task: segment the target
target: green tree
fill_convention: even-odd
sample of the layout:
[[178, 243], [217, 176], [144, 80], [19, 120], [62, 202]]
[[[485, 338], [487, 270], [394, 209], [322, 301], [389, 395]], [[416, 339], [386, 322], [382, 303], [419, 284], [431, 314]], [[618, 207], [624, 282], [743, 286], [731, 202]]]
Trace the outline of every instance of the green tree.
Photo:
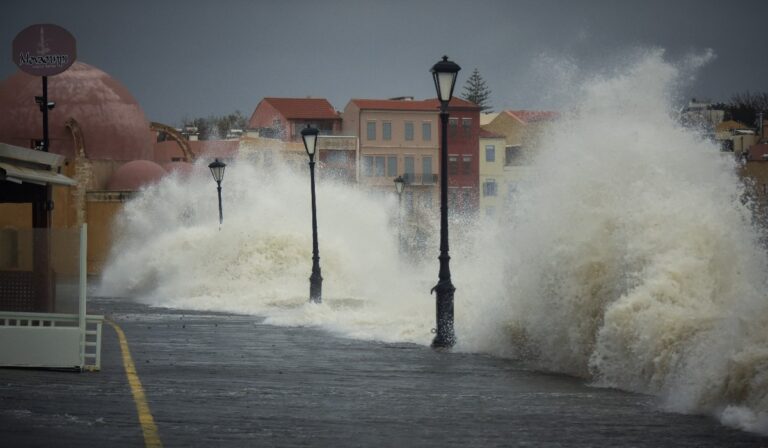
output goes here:
[[233, 129], [245, 130], [247, 123], [246, 117], [238, 110], [234, 112], [223, 116], [209, 115], [207, 118], [183, 119], [184, 126], [188, 125], [195, 126], [198, 131], [198, 137], [200, 140], [223, 139], [227, 137]]
[[467, 80], [463, 88], [462, 98], [471, 102], [481, 107], [481, 111], [490, 111], [491, 107], [489, 103], [489, 97], [492, 92], [487, 86], [485, 81], [480, 74], [478, 69], [476, 67], [471, 75]]
[[[727, 118], [740, 122], [748, 126], [758, 126], [758, 114], [761, 112], [768, 112], [768, 92], [764, 92], [752, 93], [748, 91], [742, 93], [738, 93], [732, 96], [729, 102], [724, 106], [727, 114]], [[765, 114], [763, 118], [768, 118], [768, 114]]]
[[211, 132], [210, 117], [208, 119], [204, 118], [196, 118], [191, 121], [191, 125], [197, 128], [198, 136], [199, 140], [209, 140]]
[[234, 129], [244, 130], [247, 124], [245, 118], [239, 110], [237, 110], [233, 113], [219, 117], [215, 117], [215, 125], [219, 134], [219, 138], [224, 138]]

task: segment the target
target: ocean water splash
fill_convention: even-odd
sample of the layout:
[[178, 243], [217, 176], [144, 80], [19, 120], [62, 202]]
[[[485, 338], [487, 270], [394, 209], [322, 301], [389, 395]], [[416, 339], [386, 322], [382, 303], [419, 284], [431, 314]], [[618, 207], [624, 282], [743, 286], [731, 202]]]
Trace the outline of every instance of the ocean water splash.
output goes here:
[[519, 201], [504, 244], [512, 254], [506, 269], [509, 294], [498, 303], [488, 305], [497, 326], [485, 329], [476, 349], [530, 359], [542, 368], [593, 379], [595, 384], [657, 395], [668, 410], [718, 415], [725, 424], [768, 434], [768, 301], [765, 293], [767, 265], [765, 249], [760, 246], [748, 206], [741, 202], [743, 187], [733, 157], [676, 122], [671, 97], [695, 58], [688, 58], [683, 69], [665, 61], [661, 52], [652, 50], [616, 75], [591, 79], [582, 85], [572, 109], [540, 143], [534, 176], [519, 188]]
[[255, 166], [244, 157], [229, 165], [222, 186], [224, 222], [219, 231], [215, 185], [202, 161], [188, 177], [171, 175], [127, 203], [117, 220], [115, 231], [117, 240], [101, 281], [100, 294], [137, 297], [153, 305], [182, 308], [226, 311], [267, 316], [271, 323], [287, 325], [319, 325], [352, 337], [422, 343], [429, 340], [432, 312], [429, 291], [433, 275], [421, 276], [419, 264], [399, 261], [395, 221], [397, 203], [393, 192], [391, 197], [374, 197], [356, 188], [330, 182], [318, 182], [318, 230], [325, 306], [315, 306], [308, 303], [312, 240], [308, 172], [277, 164], [267, 167]]
[[[597, 385], [657, 395], [665, 408], [679, 412], [711, 414], [730, 426], [768, 434], [768, 301], [764, 292], [768, 260], [752, 225], [750, 209], [740, 201], [743, 189], [734, 159], [676, 122], [672, 103], [677, 90], [712, 54], [705, 54], [670, 64], [659, 50], [638, 53], [613, 74], [583, 79], [567, 90], [570, 108], [540, 141], [531, 176], [518, 186], [513, 208], [502, 222], [479, 222], [451, 227], [451, 265], [456, 291], [457, 350], [478, 351], [523, 359], [539, 368], [589, 378]], [[215, 186], [202, 163], [190, 177], [168, 177], [127, 203], [116, 224], [117, 243], [102, 278], [101, 294], [137, 297], [157, 306], [262, 314], [274, 325], [317, 325], [348, 337], [429, 344], [434, 323], [434, 297], [428, 293], [437, 280], [438, 241], [430, 241], [423, 261], [402, 261], [398, 253], [395, 197], [370, 196], [355, 187], [318, 182], [318, 218], [324, 304], [308, 304], [311, 240], [308, 174], [278, 165], [267, 169], [251, 164], [246, 157], [229, 166], [223, 185], [224, 226], [218, 230]]]

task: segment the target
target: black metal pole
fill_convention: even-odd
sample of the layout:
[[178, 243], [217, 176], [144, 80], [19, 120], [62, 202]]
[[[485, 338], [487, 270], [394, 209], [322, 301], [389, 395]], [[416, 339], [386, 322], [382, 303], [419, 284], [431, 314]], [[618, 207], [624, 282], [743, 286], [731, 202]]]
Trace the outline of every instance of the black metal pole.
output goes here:
[[48, 112], [49, 109], [48, 104], [48, 83], [47, 76], [42, 76], [42, 88], [43, 92], [42, 99], [42, 104], [40, 105], [43, 117], [43, 151], [48, 153], [49, 149], [49, 135]]
[[312, 273], [310, 279], [310, 301], [314, 303], [322, 303], [322, 281], [321, 270], [319, 264], [319, 256], [316, 213], [316, 205], [315, 182], [314, 169], [315, 165], [314, 158], [311, 154], [309, 164], [310, 168], [311, 186], [312, 223], [313, 241], [313, 260]]
[[218, 196], [219, 206], [220, 226], [223, 222], [223, 218], [222, 203], [221, 192], [222, 190], [220, 181], [217, 181], [217, 186]]
[[399, 253], [402, 254], [403, 250], [402, 227], [403, 226], [402, 219], [402, 192], [398, 192], [398, 233]]
[[440, 262], [439, 281], [432, 291], [436, 293], [436, 312], [437, 324], [436, 335], [432, 343], [432, 348], [449, 348], [455, 345], [456, 340], [454, 332], [454, 307], [453, 303], [455, 288], [451, 281], [451, 277], [449, 265], [450, 258], [449, 254], [448, 223], [448, 174], [447, 131], [448, 119], [447, 104], [443, 104], [440, 111], [441, 129], [441, 170], [442, 174], [441, 181], [441, 206], [440, 253], [439, 258]]
[[[35, 253], [34, 258], [35, 270], [40, 276], [38, 290], [38, 303], [36, 309], [38, 311], [53, 312], [55, 308], [55, 301], [50, 264], [50, 230], [52, 219], [53, 202], [52, 197], [52, 185], [45, 185], [41, 195], [33, 206], [33, 225], [36, 229], [35, 234]], [[39, 105], [43, 121], [43, 142], [41, 150], [49, 153], [49, 125], [48, 114], [49, 110], [48, 97], [48, 83], [47, 76], [42, 76], [42, 97], [35, 98]]]

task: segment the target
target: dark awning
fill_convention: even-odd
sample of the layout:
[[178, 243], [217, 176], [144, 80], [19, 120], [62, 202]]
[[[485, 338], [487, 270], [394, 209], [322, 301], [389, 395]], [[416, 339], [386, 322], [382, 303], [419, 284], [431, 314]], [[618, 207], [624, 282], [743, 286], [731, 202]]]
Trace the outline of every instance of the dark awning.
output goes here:
[[39, 169], [19, 166], [8, 163], [0, 162], [0, 180], [2, 180], [19, 183], [26, 182], [40, 185], [44, 185], [48, 184], [72, 186], [77, 184], [75, 180], [61, 174], [48, 170]]
[[0, 143], [0, 180], [18, 183], [30, 183], [40, 185], [45, 185], [49, 184], [70, 186], [77, 185], [76, 181], [59, 173], [59, 169], [66, 159], [60, 155]]

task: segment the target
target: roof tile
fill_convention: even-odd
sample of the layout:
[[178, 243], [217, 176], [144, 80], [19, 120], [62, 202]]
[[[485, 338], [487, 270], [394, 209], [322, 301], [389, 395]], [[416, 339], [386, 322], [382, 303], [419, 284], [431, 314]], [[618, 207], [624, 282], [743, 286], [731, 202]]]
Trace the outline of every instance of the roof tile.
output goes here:
[[505, 110], [504, 112], [524, 123], [529, 123], [556, 120], [561, 115], [557, 112], [551, 111], [523, 110]]
[[339, 115], [325, 98], [284, 98], [268, 97], [263, 99], [270, 104], [288, 119], [340, 119]]
[[506, 137], [502, 134], [497, 133], [484, 129], [481, 127], [479, 134], [480, 139], [481, 138], [504, 138]]
[[[436, 98], [422, 100], [392, 100], [370, 99], [354, 99], [350, 100], [362, 110], [399, 110], [418, 111], [435, 112], [439, 110], [440, 104]], [[480, 107], [470, 102], [454, 96], [449, 103], [449, 107], [454, 108], [461, 108], [480, 109]]]

